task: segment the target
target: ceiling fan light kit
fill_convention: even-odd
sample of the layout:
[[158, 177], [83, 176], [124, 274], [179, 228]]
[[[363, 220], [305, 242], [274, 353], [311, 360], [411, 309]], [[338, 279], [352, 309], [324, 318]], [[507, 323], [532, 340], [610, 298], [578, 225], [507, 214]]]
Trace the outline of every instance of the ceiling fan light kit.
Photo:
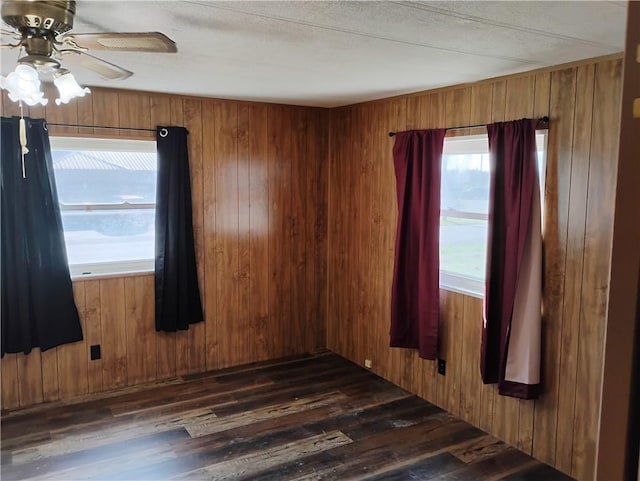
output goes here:
[[18, 43], [3, 43], [2, 47], [17, 48], [27, 53], [18, 59], [18, 67], [6, 76], [0, 76], [0, 87], [8, 91], [9, 98], [16, 102], [23, 102], [29, 105], [46, 105], [48, 101], [41, 90], [41, 81], [48, 81], [52, 79], [59, 92], [59, 97], [55, 101], [56, 105], [65, 104], [74, 98], [83, 96], [90, 93], [89, 89], [80, 86], [73, 75], [65, 65], [68, 64], [96, 72], [103, 78], [111, 80], [125, 79], [133, 75], [130, 71], [87, 53], [88, 50], [135, 52], [173, 53], [177, 51], [175, 43], [163, 34], [158, 32], [143, 32], [127, 33], [119, 32], [76, 34], [68, 33], [72, 30], [76, 9], [76, 0], [3, 0], [1, 8], [2, 21], [14, 29]]

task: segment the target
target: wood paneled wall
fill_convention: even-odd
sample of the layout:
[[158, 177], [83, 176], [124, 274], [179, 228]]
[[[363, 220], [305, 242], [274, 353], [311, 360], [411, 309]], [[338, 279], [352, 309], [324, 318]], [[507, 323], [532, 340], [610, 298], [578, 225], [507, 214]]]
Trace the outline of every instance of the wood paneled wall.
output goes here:
[[[179, 333], [156, 333], [154, 328], [153, 275], [80, 281], [74, 282], [76, 301], [82, 317], [85, 340], [41, 353], [38, 349], [27, 355], [6, 355], [2, 360], [2, 408], [11, 408], [123, 387], [188, 373], [214, 369], [317, 350], [325, 347], [328, 110], [153, 94], [95, 88], [89, 96], [59, 107], [52, 102], [45, 108], [30, 108], [24, 115], [46, 118], [50, 122], [120, 127], [153, 128], [157, 125], [179, 125], [188, 128], [198, 274], [206, 321]], [[154, 139], [154, 133], [96, 129], [82, 129], [50, 126], [50, 134]], [[2, 116], [18, 115], [17, 105], [3, 98]], [[101, 344], [102, 360], [89, 361], [89, 345]]]
[[[594, 473], [609, 276], [620, 111], [621, 59], [611, 58], [463, 86], [355, 105], [332, 110], [329, 186], [328, 321], [328, 348], [358, 363], [372, 359], [373, 371], [569, 474], [581, 479], [593, 479]], [[434, 361], [420, 360], [414, 350], [388, 348], [389, 314], [397, 208], [390, 131], [423, 128], [461, 126], [550, 115], [546, 177], [544, 243], [543, 395], [536, 401], [524, 401], [498, 395], [494, 385], [482, 385], [479, 370], [482, 300], [442, 290], [442, 307], [440, 357], [447, 360], [446, 376], [437, 375]]]

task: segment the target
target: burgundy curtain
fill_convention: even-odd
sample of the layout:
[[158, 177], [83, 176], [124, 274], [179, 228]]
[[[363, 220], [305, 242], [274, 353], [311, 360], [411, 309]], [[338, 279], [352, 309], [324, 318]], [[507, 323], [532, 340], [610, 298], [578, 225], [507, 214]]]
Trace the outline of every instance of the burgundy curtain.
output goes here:
[[420, 357], [435, 360], [437, 352], [439, 312], [439, 236], [441, 161], [446, 129], [397, 132], [393, 151], [398, 203], [398, 217], [391, 303], [391, 318], [390, 347], [418, 348]]
[[496, 123], [488, 126], [491, 167], [488, 246], [484, 320], [482, 335], [481, 362], [482, 379], [486, 383], [498, 383], [500, 394], [527, 399], [537, 397], [539, 393], [540, 373], [541, 285], [541, 268], [542, 258], [539, 186], [537, 169], [535, 132], [537, 120], [523, 119], [517, 121]]

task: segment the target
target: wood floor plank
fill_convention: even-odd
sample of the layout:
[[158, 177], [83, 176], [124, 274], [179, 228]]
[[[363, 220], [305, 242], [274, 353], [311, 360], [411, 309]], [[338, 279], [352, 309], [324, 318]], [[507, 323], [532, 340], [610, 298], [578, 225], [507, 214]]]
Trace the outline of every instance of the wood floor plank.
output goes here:
[[441, 475], [462, 467], [463, 463], [460, 460], [448, 453], [443, 453], [438, 455], [425, 458], [406, 466], [367, 478], [369, 481], [398, 481], [410, 479], [428, 479], [435, 473]]
[[528, 481], [539, 479], [564, 481], [569, 478], [437, 407], [334, 354], [322, 353], [191, 375], [108, 393], [86, 395], [79, 401], [57, 401], [2, 414], [2, 479], [57, 480], [93, 479], [124, 480], [190, 479], [241, 480], [388, 480], [421, 479], [455, 481]]
[[351, 439], [339, 431], [335, 431], [307, 438], [303, 440], [267, 448], [257, 453], [214, 464], [202, 469], [187, 473], [173, 479], [187, 480], [192, 479], [213, 479], [217, 480], [246, 479], [251, 479], [256, 471], [265, 467], [275, 467], [286, 462], [297, 461], [313, 454], [351, 443]]
[[49, 478], [58, 479], [70, 479], [80, 476], [79, 472], [90, 469], [94, 476], [99, 470], [98, 463], [112, 464], [117, 461], [121, 467], [122, 457], [129, 457], [133, 449], [136, 453], [157, 446], [162, 446], [190, 436], [184, 429], [175, 429], [170, 431], [141, 436], [127, 443], [118, 442], [103, 446], [83, 450], [81, 457], [74, 453], [69, 453], [58, 456], [41, 458], [25, 464], [2, 466], [2, 479], [45, 479]]
[[194, 423], [187, 426], [187, 430], [192, 437], [199, 437], [204, 435], [227, 430], [236, 427], [276, 417], [282, 417], [294, 413], [327, 405], [345, 396], [337, 392], [330, 392], [307, 397], [298, 399], [275, 406], [269, 406], [242, 413], [221, 418], [216, 416], [212, 418], [203, 419], [201, 423]]

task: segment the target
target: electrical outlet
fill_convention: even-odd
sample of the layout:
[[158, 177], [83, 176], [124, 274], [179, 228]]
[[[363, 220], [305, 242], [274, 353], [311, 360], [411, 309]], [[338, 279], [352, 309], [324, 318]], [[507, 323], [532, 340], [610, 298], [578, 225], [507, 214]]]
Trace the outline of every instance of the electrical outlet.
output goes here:
[[372, 368], [372, 360], [368, 359], [365, 359], [364, 366], [369, 369]]
[[101, 359], [101, 346], [99, 345], [91, 345], [90, 348], [90, 359], [93, 360], [97, 360]]
[[446, 360], [442, 359], [438, 359], [437, 362], [437, 371], [439, 375], [445, 376], [446, 374]]

